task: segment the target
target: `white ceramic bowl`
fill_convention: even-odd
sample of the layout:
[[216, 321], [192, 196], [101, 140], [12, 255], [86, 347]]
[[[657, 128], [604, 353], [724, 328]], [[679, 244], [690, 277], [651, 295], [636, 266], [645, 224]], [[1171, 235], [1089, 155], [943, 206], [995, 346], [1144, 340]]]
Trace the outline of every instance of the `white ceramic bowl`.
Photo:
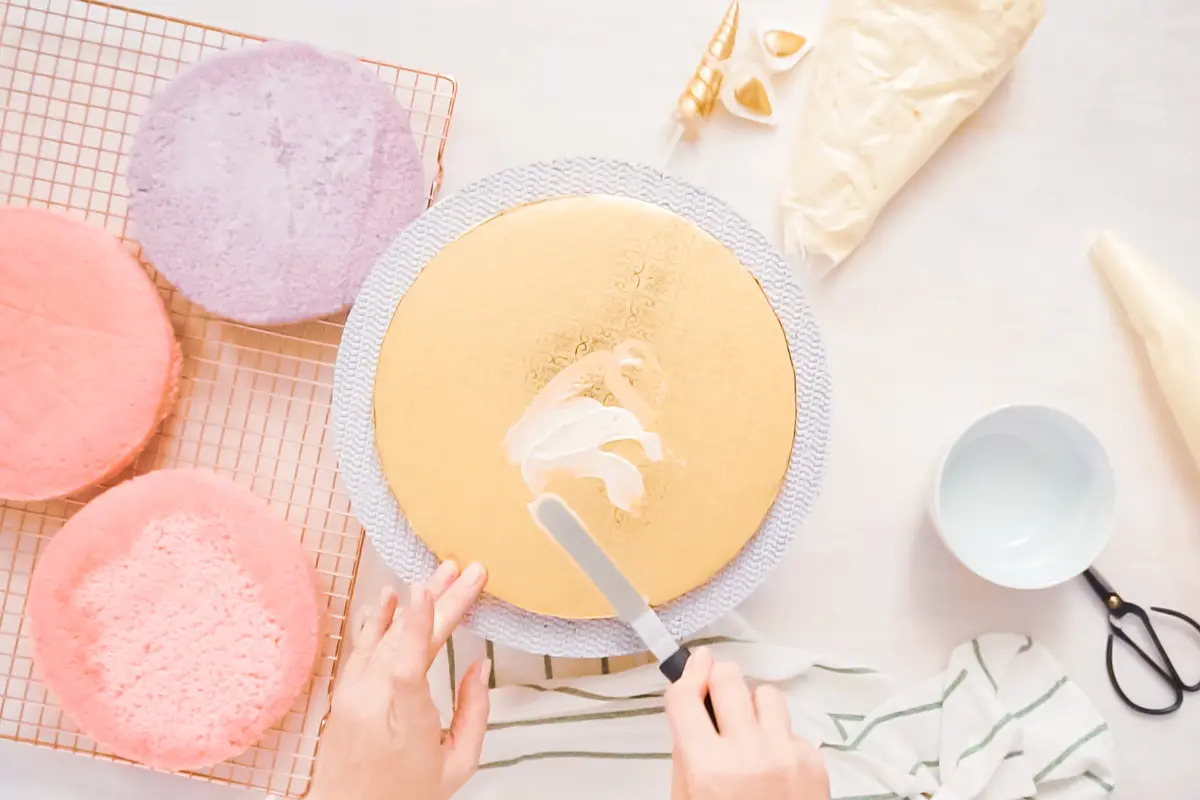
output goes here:
[[1077, 576], [1095, 561], [1109, 539], [1115, 521], [1115, 484], [1108, 457], [1096, 437], [1079, 421], [1061, 411], [1041, 406], [1007, 406], [982, 417], [963, 432], [949, 449], [936, 472], [931, 511], [934, 523], [944, 543], [964, 565], [985, 579], [1010, 588], [1035, 589], [1056, 585]]

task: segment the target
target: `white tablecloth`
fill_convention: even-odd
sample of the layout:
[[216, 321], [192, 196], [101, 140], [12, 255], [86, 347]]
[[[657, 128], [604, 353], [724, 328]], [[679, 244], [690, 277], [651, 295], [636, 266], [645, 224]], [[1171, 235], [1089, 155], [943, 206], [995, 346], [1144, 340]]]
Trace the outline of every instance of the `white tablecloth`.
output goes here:
[[[937, 541], [924, 514], [929, 479], [938, 453], [959, 428], [993, 406], [1018, 401], [1055, 404], [1083, 418], [1110, 450], [1120, 491], [1118, 528], [1099, 564], [1124, 597], [1200, 614], [1200, 480], [1085, 257], [1091, 227], [1110, 225], [1200, 293], [1200, 95], [1200, 6], [1192, 0], [1050, 0], [1047, 17], [995, 96], [898, 197], [863, 248], [812, 296], [826, 333], [835, 383], [834, 435], [825, 493], [782, 569], [740, 610], [771, 639], [831, 653], [915, 678], [935, 672], [959, 642], [989, 630], [1026, 631], [1048, 647], [1106, 715], [1119, 745], [1117, 798], [1184, 798], [1200, 780], [1200, 699], [1168, 719], [1146, 719], [1126, 711], [1111, 691], [1103, 667], [1105, 615], [1081, 580], [1046, 592], [1018, 593], [992, 587], [961, 568]], [[585, 154], [650, 161], [659, 155], [669, 108], [725, 5], [724, 0], [520, 0], [407, 0], [403, 2], [299, 0], [137, 0], [146, 9], [274, 37], [293, 38], [456, 75], [462, 85], [446, 155], [445, 192], [494, 170], [533, 160]], [[795, 79], [784, 93], [785, 121], [778, 131], [744, 127], [726, 119], [710, 126], [698, 151], [680, 153], [671, 170], [720, 194], [770, 234], [777, 234], [776, 204], [798, 106]], [[0, 742], [0, 797], [233, 800], [244, 793]], [[746, 16], [768, 9], [818, 16], [821, 0], [743, 1]], [[368, 562], [359, 596], [371, 597], [382, 570]]]

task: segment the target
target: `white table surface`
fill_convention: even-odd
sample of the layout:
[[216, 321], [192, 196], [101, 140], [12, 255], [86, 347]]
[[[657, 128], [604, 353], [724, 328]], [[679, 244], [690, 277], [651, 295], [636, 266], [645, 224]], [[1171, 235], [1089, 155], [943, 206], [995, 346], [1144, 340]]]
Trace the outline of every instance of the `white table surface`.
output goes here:
[[[1200, 479], [1086, 259], [1087, 232], [1099, 224], [1116, 228], [1200, 294], [1200, 106], [1200, 5], [1191, 0], [1048, 0], [1049, 12], [1007, 81], [892, 204], [864, 247], [833, 278], [809, 290], [827, 338], [835, 384], [834, 432], [824, 494], [785, 563], [743, 607], [745, 616], [773, 639], [848, 656], [915, 678], [942, 668], [951, 647], [981, 632], [1003, 629], [1030, 633], [1050, 648], [1106, 715], [1119, 743], [1119, 798], [1193, 797], [1200, 782], [1200, 699], [1166, 720], [1128, 713], [1109, 688], [1103, 665], [1105, 616], [1081, 580], [1049, 591], [1022, 593], [997, 589], [960, 568], [935, 537], [924, 513], [928, 484], [939, 450], [972, 418], [1002, 403], [1037, 402], [1061, 406], [1092, 426], [1111, 454], [1120, 492], [1118, 527], [1099, 564], [1127, 598], [1200, 613]], [[654, 162], [660, 151], [665, 115], [724, 7], [726, 0], [524, 0], [502, 4], [488, 0], [129, 0], [149, 10], [278, 38], [293, 38], [455, 75], [461, 83], [446, 156], [444, 193], [498, 169], [533, 160], [587, 154]], [[784, 122], [776, 132], [721, 120], [711, 125], [699, 150], [678, 155], [670, 170], [711, 189], [774, 237], [778, 232], [776, 205], [801, 99], [798, 74], [783, 91]], [[236, 800], [243, 792], [0, 742], [0, 798]], [[773, 9], [818, 18], [824, 0], [743, 1], [746, 17]], [[369, 553], [361, 598], [383, 573]]]

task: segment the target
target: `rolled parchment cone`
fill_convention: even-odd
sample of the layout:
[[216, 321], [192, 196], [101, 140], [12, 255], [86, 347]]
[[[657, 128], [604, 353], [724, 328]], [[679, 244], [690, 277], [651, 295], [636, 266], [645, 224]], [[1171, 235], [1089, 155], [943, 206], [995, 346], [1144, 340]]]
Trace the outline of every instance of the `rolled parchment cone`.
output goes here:
[[732, 0], [717, 30], [710, 41], [702, 59], [684, 91], [676, 102], [675, 117], [681, 127], [684, 139], [695, 140], [704, 121], [710, 116], [718, 98], [724, 76], [723, 62], [731, 56], [735, 43], [739, 21], [739, 0]]
[[813, 54], [817, 61], [781, 202], [786, 253], [801, 257], [820, 274], [841, 263], [864, 240], [883, 207], [928, 160], [959, 125], [985, 102], [1012, 64], [1043, 15], [1045, 0], [831, 0], [828, 23], [820, 46]]
[[1103, 231], [1096, 238], [1090, 250], [1090, 260], [1108, 284], [1121, 305], [1132, 327], [1142, 340], [1149, 363], [1166, 401], [1196, 464], [1200, 468], [1200, 302], [1190, 296], [1163, 271], [1109, 231]]

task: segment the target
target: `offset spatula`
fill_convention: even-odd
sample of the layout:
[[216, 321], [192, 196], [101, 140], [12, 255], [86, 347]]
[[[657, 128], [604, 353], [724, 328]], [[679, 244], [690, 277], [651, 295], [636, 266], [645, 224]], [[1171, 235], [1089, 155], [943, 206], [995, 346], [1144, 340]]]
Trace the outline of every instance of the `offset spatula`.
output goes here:
[[[686, 647], [678, 643], [647, 602], [593, 539], [577, 516], [556, 495], [540, 495], [530, 507], [535, 519], [564, 548], [613, 606], [617, 617], [632, 627], [658, 661], [660, 670], [671, 683], [678, 681], [691, 654]], [[710, 697], [706, 695], [704, 703], [715, 728], [717, 723]]]

